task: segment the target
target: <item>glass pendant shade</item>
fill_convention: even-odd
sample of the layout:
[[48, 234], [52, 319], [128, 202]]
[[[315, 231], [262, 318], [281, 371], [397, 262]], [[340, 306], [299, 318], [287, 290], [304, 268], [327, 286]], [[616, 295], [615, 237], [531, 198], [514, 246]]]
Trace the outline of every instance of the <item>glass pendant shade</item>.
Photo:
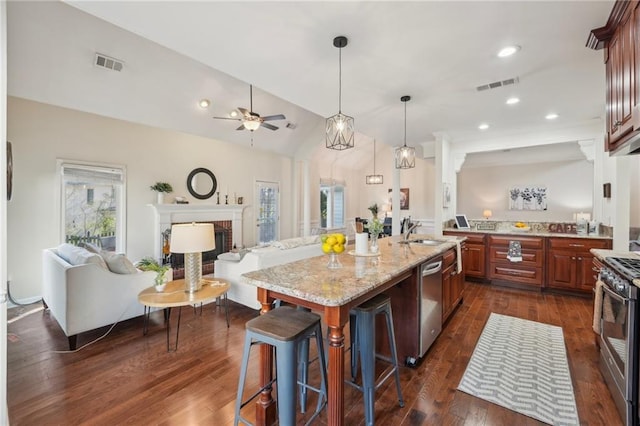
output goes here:
[[253, 131], [257, 130], [260, 126], [261, 125], [260, 121], [245, 120], [243, 123], [244, 127], [248, 130]]
[[397, 148], [395, 152], [395, 164], [396, 168], [401, 169], [415, 168], [415, 147], [409, 147], [405, 145], [405, 146]]
[[395, 154], [395, 167], [398, 169], [407, 169], [415, 167], [415, 147], [408, 147], [406, 144], [406, 103], [412, 98], [409, 96], [402, 96], [401, 99], [405, 106], [404, 109], [404, 145], [396, 149]]
[[374, 146], [373, 167], [373, 174], [371, 175], [367, 175], [366, 178], [366, 184], [383, 184], [383, 175], [376, 174], [375, 171], [375, 161], [376, 157], [375, 138], [374, 141]]
[[380, 174], [376, 175], [367, 175], [366, 178], [366, 184], [383, 184], [383, 175], [378, 175]]
[[332, 117], [329, 117], [326, 121], [326, 147], [335, 150], [342, 150], [352, 148], [354, 147], [354, 121], [353, 117], [347, 116], [340, 112]]
[[342, 113], [341, 108], [341, 49], [346, 46], [348, 42], [347, 38], [343, 36], [334, 37], [333, 45], [339, 49], [339, 113], [326, 119], [326, 147], [330, 149], [339, 150], [344, 150], [354, 147], [354, 121], [353, 117], [348, 116]]

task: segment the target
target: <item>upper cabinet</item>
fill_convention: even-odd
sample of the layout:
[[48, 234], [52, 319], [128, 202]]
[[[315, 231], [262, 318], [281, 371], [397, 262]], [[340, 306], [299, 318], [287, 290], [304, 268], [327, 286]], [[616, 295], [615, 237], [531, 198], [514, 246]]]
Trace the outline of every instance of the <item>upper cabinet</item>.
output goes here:
[[591, 31], [588, 41], [587, 46], [594, 49], [604, 48], [604, 59], [606, 70], [606, 122], [607, 134], [606, 149], [611, 153], [628, 153], [636, 139], [640, 139], [640, 58], [640, 15], [639, 0], [632, 1], [616, 1], [606, 25]]

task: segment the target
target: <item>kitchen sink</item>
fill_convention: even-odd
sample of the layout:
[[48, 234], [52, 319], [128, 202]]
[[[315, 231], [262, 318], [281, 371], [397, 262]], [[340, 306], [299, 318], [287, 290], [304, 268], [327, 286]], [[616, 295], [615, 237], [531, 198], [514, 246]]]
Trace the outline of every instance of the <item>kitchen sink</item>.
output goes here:
[[436, 246], [444, 243], [445, 241], [436, 240], [430, 239], [412, 239], [410, 240], [403, 240], [398, 242], [401, 244], [417, 244], [429, 246]]

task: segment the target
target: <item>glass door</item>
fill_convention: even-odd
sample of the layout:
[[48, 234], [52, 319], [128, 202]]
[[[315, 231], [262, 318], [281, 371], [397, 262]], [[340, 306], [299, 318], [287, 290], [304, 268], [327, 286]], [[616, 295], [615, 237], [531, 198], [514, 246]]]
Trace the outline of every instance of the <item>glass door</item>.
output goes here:
[[258, 245], [266, 244], [279, 239], [279, 184], [274, 182], [256, 181], [255, 201], [256, 211], [256, 241]]

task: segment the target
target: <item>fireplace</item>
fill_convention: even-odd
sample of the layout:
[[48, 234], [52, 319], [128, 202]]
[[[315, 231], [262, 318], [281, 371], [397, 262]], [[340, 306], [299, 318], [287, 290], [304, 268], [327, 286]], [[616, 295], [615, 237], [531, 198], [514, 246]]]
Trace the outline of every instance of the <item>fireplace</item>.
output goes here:
[[[203, 223], [213, 223], [216, 231], [216, 250], [211, 252], [203, 253], [203, 274], [213, 273], [213, 263], [218, 254], [231, 250], [234, 246], [239, 247], [243, 245], [243, 231], [242, 227], [243, 211], [249, 205], [221, 205], [199, 204], [151, 204], [155, 214], [154, 233], [154, 258], [163, 260], [163, 248], [164, 242], [163, 233], [171, 229], [171, 224], [196, 222]], [[182, 278], [183, 270], [174, 271], [174, 278]], [[179, 257], [183, 258], [183, 255], [174, 254], [170, 257]], [[205, 266], [208, 261], [209, 265]]]
[[[232, 223], [229, 219], [225, 221], [210, 221], [214, 226], [216, 249], [202, 253], [202, 275], [211, 274], [214, 272], [214, 263], [219, 254], [230, 251], [233, 247], [233, 236]], [[184, 278], [184, 254], [172, 253], [165, 259], [170, 263], [173, 270], [173, 279], [179, 279]], [[180, 223], [173, 223], [173, 225]]]

